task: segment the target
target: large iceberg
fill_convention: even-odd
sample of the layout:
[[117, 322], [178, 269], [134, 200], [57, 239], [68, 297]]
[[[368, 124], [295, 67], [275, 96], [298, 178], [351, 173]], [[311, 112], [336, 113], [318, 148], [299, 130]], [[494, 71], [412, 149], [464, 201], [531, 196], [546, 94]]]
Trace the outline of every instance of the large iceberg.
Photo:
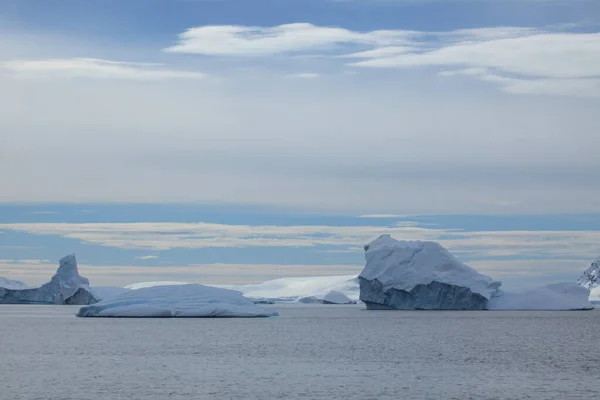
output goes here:
[[0, 287], [0, 304], [52, 304], [83, 305], [92, 304], [98, 301], [90, 289], [88, 279], [79, 275], [75, 255], [71, 254], [62, 258], [59, 263], [59, 267], [56, 273], [49, 282], [39, 287], [29, 288], [6, 288]]
[[81, 308], [76, 316], [83, 317], [205, 317], [266, 317], [278, 315], [277, 311], [256, 305], [251, 300], [246, 298], [238, 291], [195, 284], [156, 286], [127, 291], [112, 299], [104, 300], [98, 303]]
[[386, 234], [365, 246], [366, 265], [359, 276], [360, 298], [366, 305], [368, 309], [396, 309], [405, 310], [414, 309], [437, 310], [487, 310], [489, 300], [494, 296], [500, 294], [499, 288], [501, 283], [478, 272], [457, 259], [438, 243], [422, 241], [399, 241]]
[[589, 310], [595, 307], [589, 302], [589, 290], [576, 283], [556, 283], [537, 288], [521, 293], [504, 293], [500, 296], [495, 296], [489, 301], [489, 310]]

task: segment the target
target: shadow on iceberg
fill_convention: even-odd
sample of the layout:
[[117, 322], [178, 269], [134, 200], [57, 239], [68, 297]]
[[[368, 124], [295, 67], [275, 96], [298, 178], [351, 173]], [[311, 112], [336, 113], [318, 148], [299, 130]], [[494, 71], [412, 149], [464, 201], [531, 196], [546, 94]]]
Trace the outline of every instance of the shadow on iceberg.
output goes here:
[[0, 304], [46, 304], [69, 305], [86, 305], [96, 303], [98, 300], [91, 291], [88, 279], [79, 275], [76, 259], [74, 254], [63, 257], [59, 262], [59, 267], [56, 273], [49, 282], [39, 287], [29, 288], [18, 288], [13, 284], [11, 288], [0, 287]]

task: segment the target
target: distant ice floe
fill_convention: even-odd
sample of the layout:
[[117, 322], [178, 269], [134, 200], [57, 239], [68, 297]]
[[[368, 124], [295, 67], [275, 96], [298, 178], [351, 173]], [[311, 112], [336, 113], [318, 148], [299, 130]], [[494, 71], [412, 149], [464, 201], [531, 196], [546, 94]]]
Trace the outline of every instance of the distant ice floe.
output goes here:
[[186, 318], [249, 317], [267, 317], [279, 315], [277, 311], [256, 305], [251, 300], [246, 298], [238, 291], [195, 284], [160, 286], [147, 287], [135, 290], [128, 290], [114, 298], [81, 308], [76, 316], [83, 317], [122, 317]]
[[583, 310], [595, 308], [589, 301], [589, 290], [575, 283], [556, 283], [520, 293], [504, 293], [500, 296], [492, 298], [489, 303], [489, 310]]

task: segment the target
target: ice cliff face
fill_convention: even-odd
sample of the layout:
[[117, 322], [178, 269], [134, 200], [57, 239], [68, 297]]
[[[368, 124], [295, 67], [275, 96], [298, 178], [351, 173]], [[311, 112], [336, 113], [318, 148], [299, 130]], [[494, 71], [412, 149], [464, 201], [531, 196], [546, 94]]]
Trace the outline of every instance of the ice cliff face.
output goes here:
[[390, 309], [463, 310], [483, 310], [488, 308], [488, 302], [492, 297], [500, 294], [499, 288], [501, 283], [481, 274], [458, 260], [438, 243], [418, 241], [397, 241], [386, 234], [365, 246], [366, 265], [359, 276], [360, 292], [360, 300], [366, 303], [367, 309]]
[[578, 283], [585, 288], [589, 290], [598, 285], [600, 285], [600, 259], [592, 263], [590, 267], [586, 270], [580, 278], [579, 277]]
[[9, 304], [59, 304], [82, 305], [92, 304], [98, 301], [93, 294], [89, 287], [89, 280], [79, 275], [75, 255], [73, 254], [64, 257], [60, 260], [58, 269], [56, 273], [48, 283], [36, 288], [14, 289], [0, 288], [0, 303]]

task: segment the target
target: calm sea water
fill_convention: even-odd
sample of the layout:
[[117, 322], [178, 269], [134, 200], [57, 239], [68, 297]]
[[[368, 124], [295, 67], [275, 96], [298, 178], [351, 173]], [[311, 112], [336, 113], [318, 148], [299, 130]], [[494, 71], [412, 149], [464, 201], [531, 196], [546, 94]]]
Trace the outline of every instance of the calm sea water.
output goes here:
[[0, 307], [0, 400], [37, 399], [249, 399], [600, 399], [600, 354], [597, 337], [600, 332], [600, 311], [580, 312], [420, 312], [366, 311], [360, 306], [278, 305], [281, 317], [261, 319], [82, 319], [74, 317], [77, 307], [33, 306], [4, 306]]

